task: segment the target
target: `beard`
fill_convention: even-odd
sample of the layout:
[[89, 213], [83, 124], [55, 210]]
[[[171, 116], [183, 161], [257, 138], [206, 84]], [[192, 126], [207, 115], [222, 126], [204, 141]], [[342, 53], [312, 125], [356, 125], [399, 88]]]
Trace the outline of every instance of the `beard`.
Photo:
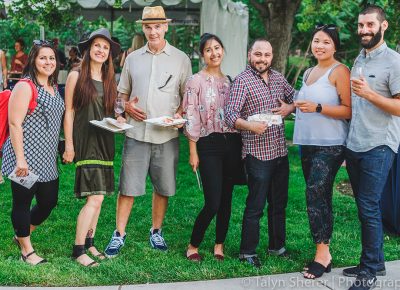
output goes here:
[[[251, 67], [259, 73], [262, 74], [266, 72], [270, 68], [271, 64], [267, 62], [255, 62], [251, 61], [250, 64]], [[264, 64], [265, 66], [265, 68], [261, 69], [257, 67], [260, 64]]]
[[[373, 33], [359, 34], [360, 40], [360, 42], [363, 48], [368, 49], [370, 49], [374, 47], [380, 42], [382, 38], [382, 35], [381, 26], [376, 34]], [[372, 36], [372, 38], [368, 41], [363, 41], [362, 38], [364, 36]]]

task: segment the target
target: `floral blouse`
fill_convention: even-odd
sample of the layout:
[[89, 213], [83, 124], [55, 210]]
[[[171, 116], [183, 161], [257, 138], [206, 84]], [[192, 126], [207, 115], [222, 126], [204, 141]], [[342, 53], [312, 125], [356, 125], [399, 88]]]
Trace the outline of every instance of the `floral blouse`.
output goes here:
[[187, 122], [184, 131], [186, 136], [191, 140], [197, 142], [200, 137], [204, 137], [215, 132], [219, 133], [234, 132], [238, 132], [235, 130], [227, 127], [224, 120], [224, 106], [229, 96], [230, 83], [227, 77], [220, 78], [209, 75], [202, 71], [190, 77], [186, 83], [185, 92], [183, 99], [183, 108]]

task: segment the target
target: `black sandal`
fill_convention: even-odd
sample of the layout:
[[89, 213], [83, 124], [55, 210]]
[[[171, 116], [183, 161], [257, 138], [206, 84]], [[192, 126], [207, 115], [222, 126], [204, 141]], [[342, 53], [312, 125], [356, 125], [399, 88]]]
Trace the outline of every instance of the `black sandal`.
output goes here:
[[[95, 247], [94, 244], [94, 237], [88, 238], [90, 237], [86, 237], [85, 242], [85, 249], [88, 250], [90, 249], [88, 248]], [[106, 257], [103, 253], [99, 252], [99, 254], [95, 255], [93, 255], [101, 260], [107, 259], [106, 258]]]
[[31, 252], [26, 255], [21, 254], [21, 260], [26, 263], [30, 265], [35, 266], [39, 264], [47, 263], [47, 260], [46, 259], [42, 259], [42, 260], [35, 264], [30, 263], [27, 261], [28, 257], [35, 253], [35, 251], [33, 251]]
[[331, 272], [332, 262], [329, 263], [326, 267], [319, 263], [315, 261], [312, 261], [312, 262], [308, 264], [308, 269], [305, 273], [313, 275], [315, 277], [306, 277], [304, 274], [304, 278], [309, 279], [315, 279], [321, 277], [324, 273], [328, 273]]
[[[81, 256], [86, 254], [86, 252], [85, 245], [74, 245], [73, 248], [72, 257], [75, 261], [76, 260]], [[95, 267], [99, 265], [96, 261], [93, 261], [87, 265], [85, 265], [79, 262], [78, 263], [85, 267]]]

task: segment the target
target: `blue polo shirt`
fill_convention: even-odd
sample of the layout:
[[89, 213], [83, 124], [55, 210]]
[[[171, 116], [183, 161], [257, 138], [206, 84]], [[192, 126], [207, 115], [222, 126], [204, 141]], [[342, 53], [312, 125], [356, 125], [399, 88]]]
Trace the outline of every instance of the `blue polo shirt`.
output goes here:
[[[346, 144], [347, 148], [356, 152], [365, 152], [382, 145], [388, 145], [393, 151], [397, 153], [400, 141], [400, 118], [392, 115], [382, 110], [363, 98], [352, 93], [352, 117]], [[355, 61], [352, 70], [352, 75], [357, 67], [362, 66], [364, 75], [371, 89], [383, 96], [387, 98], [391, 98], [395, 95], [400, 93], [400, 54], [387, 47], [386, 42], [380, 46], [367, 54], [364, 48]]]

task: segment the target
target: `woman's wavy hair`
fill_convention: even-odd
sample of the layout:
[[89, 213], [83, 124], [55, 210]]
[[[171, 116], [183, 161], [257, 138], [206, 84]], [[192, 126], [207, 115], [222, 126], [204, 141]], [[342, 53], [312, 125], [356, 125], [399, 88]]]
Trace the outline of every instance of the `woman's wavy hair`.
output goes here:
[[48, 85], [53, 86], [57, 84], [59, 69], [60, 65], [57, 52], [51, 43], [47, 41], [43, 41], [38, 45], [34, 43], [28, 55], [27, 65], [25, 66], [22, 74], [24, 78], [28, 78], [32, 80], [35, 85], [41, 85], [39, 86], [45, 85], [39, 83], [37, 79], [38, 71], [35, 64], [35, 61], [38, 56], [41, 49], [44, 48], [51, 48], [54, 54], [56, 61], [56, 68], [52, 75], [49, 76], [48, 81]]
[[[81, 64], [80, 69], [80, 74], [75, 87], [73, 98], [73, 108], [77, 111], [90, 104], [97, 96], [97, 92], [92, 80], [91, 76], [90, 55], [91, 43], [89, 48], [85, 50]], [[103, 63], [101, 68], [102, 74], [103, 87], [104, 97], [103, 103], [105, 110], [107, 114], [113, 113], [114, 103], [117, 96], [117, 87], [114, 75], [114, 65], [113, 67], [111, 48], [110, 49], [108, 59]]]

